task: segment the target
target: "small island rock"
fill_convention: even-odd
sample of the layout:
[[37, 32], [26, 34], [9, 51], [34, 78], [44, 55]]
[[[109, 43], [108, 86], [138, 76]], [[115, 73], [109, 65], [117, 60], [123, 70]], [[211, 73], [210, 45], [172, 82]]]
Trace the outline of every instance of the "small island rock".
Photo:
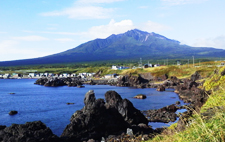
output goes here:
[[165, 91], [165, 87], [161, 85], [157, 87], [157, 91]]
[[13, 110], [9, 112], [9, 115], [14, 115], [18, 113], [18, 111]]
[[141, 94], [137, 94], [139, 95], [134, 96], [134, 98], [139, 99], [146, 99], [146, 95]]
[[69, 103], [69, 102], [65, 104], [69, 105], [76, 104], [74, 103]]

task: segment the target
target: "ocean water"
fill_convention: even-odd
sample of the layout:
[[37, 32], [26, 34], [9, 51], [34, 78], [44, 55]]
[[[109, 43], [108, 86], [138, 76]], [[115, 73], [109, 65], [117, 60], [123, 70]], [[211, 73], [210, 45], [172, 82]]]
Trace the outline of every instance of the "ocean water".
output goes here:
[[[96, 98], [104, 98], [104, 94], [109, 90], [115, 90], [122, 98], [126, 98], [130, 100], [136, 108], [140, 110], [157, 109], [161, 108], [165, 106], [173, 104], [177, 101], [179, 101], [183, 104], [176, 93], [174, 93], [172, 89], [168, 89], [164, 92], [159, 92], [152, 88], [139, 89], [135, 88], [127, 87], [118, 87], [106, 85], [85, 85], [85, 88], [67, 87], [68, 86], [56, 87], [46, 87], [33, 84], [37, 79], [0, 79], [0, 125], [4, 125], [9, 126], [13, 123], [19, 124], [23, 124], [27, 122], [36, 121], [40, 120], [44, 123], [49, 127], [50, 127], [54, 134], [61, 135], [66, 125], [70, 123], [69, 119], [74, 112], [81, 109], [84, 105], [83, 101], [86, 93], [90, 90], [94, 90]], [[138, 94], [145, 94], [148, 98], [143, 100], [132, 98]], [[159, 123], [148, 123], [154, 127], [166, 126], [169, 124]], [[19, 113], [11, 117], [8, 113], [12, 110], [17, 110]], [[68, 105], [65, 103], [75, 103], [72, 105]], [[14, 93], [16, 94], [9, 94]]]

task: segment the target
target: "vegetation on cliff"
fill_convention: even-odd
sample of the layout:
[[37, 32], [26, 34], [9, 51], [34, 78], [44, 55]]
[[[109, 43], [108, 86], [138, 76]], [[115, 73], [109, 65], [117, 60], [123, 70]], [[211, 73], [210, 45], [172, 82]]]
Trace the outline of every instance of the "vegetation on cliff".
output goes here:
[[168, 128], [168, 130], [163, 133], [162, 134], [157, 136], [153, 139], [148, 142], [166, 141], [164, 142], [171, 141], [176, 142], [191, 141], [212, 142], [210, 141], [219, 142], [225, 141], [225, 67], [221, 67], [223, 68], [218, 68], [211, 72], [211, 70], [207, 71], [205, 71], [209, 69], [207, 68], [201, 69], [201, 71], [204, 70], [204, 74], [208, 74], [204, 80], [201, 80], [205, 82], [204, 83], [202, 87], [207, 91], [211, 91], [212, 92], [209, 96], [208, 100], [207, 101], [202, 107], [200, 112], [194, 112], [194, 114], [191, 119], [187, 122], [189, 122], [186, 126], [186, 130], [178, 132], [176, 128], [177, 128], [177, 124], [174, 124]]

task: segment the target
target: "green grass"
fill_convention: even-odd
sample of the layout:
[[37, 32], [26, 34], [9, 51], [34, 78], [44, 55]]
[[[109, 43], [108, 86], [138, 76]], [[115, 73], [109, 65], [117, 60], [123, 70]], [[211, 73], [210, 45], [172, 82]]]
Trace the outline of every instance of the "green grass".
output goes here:
[[[160, 135], [157, 136], [151, 140], [147, 141], [150, 142], [203, 142], [224, 142], [225, 140], [225, 77], [221, 76], [221, 72], [225, 69], [225, 67], [221, 68], [220, 68], [218, 73], [211, 74], [211, 76], [207, 78], [203, 86], [204, 86], [207, 91], [211, 90], [212, 92], [207, 101], [203, 106], [201, 109], [200, 113], [195, 112], [189, 123], [184, 131], [180, 132], [177, 132], [175, 128], [176, 128], [176, 124], [172, 125], [167, 129], [169, 129], [171, 133], [169, 134], [164, 133]], [[208, 113], [211, 118], [205, 119], [203, 118], [206, 118], [201, 115], [201, 113]], [[209, 69], [205, 69], [206, 72]]]

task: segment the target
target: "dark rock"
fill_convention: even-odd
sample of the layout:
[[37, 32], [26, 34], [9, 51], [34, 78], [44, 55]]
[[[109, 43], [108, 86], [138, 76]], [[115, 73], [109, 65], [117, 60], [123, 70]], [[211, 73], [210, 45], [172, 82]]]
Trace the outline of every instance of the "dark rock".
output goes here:
[[146, 99], [146, 95], [141, 94], [137, 94], [139, 95], [134, 96], [134, 98], [139, 99]]
[[9, 112], [9, 115], [14, 115], [18, 113], [18, 111], [13, 110]]
[[69, 125], [67, 125], [62, 134], [61, 137], [67, 141], [86, 141], [91, 139], [100, 141], [103, 137], [107, 137], [110, 135], [119, 135], [122, 131], [125, 132], [127, 128], [131, 127], [131, 124], [136, 124], [140, 122], [147, 124], [147, 120], [144, 116], [140, 111], [134, 108], [131, 102], [125, 99], [122, 99], [121, 96], [114, 91], [109, 91], [105, 94], [105, 98], [106, 102], [102, 99], [96, 99], [94, 92], [91, 90], [86, 93], [84, 101], [85, 106], [80, 110], [76, 111], [72, 116], [70, 120], [71, 121]]
[[201, 79], [201, 74], [200, 76], [199, 72], [196, 71], [192, 76], [191, 74], [191, 81], [195, 82], [196, 81], [200, 79]]
[[77, 88], [84, 88], [86, 86], [78, 85]]
[[163, 74], [165, 75], [158, 76], [154, 78], [154, 81], [163, 81], [167, 79], [168, 79], [168, 75], [167, 74]]
[[143, 73], [139, 75], [141, 76], [141, 77], [149, 81], [152, 81], [156, 78], [150, 73]]
[[179, 105], [181, 104], [180, 101], [175, 101], [177, 102], [174, 104]]
[[47, 86], [50, 87], [64, 86], [66, 85], [70, 87], [82, 86], [83, 85], [82, 82], [81, 78], [77, 77], [69, 78], [71, 77], [64, 78], [50, 77], [46, 78], [48, 77], [42, 77], [44, 78], [39, 78], [34, 84]]
[[46, 86], [56, 87], [59, 86], [64, 86], [65, 84], [61, 79], [55, 78], [48, 78], [48, 81], [43, 85]]
[[176, 87], [176, 91], [174, 92], [178, 93], [178, 94], [181, 100], [182, 99], [184, 102], [188, 103], [192, 103], [195, 107], [194, 109], [197, 111], [199, 111], [201, 106], [205, 103], [207, 99], [209, 94], [211, 93], [209, 92], [205, 92], [207, 91], [198, 88], [199, 84], [200, 83], [197, 83], [188, 79], [185, 79], [183, 84], [181, 84]]
[[221, 72], [221, 76], [224, 76], [225, 74], [225, 69]]
[[44, 124], [40, 121], [37, 121], [33, 122], [28, 122], [24, 124], [13, 124], [9, 127], [3, 128], [5, 129], [0, 130], [0, 137], [1, 141], [6, 142], [6, 141], [13, 142], [58, 142], [60, 141], [58, 137], [52, 133], [52, 131]]
[[2, 130], [6, 128], [6, 126], [4, 125], [0, 125], [0, 130]]
[[105, 103], [106, 108], [113, 108], [117, 109], [118, 112], [123, 116], [124, 120], [131, 124], [131, 125], [136, 124], [136, 125], [140, 123], [148, 124], [148, 122], [144, 115], [137, 109], [136, 109], [130, 101], [126, 99], [122, 99], [120, 95], [117, 92], [113, 91], [107, 91], [105, 95], [106, 105]]
[[171, 76], [168, 80], [164, 81], [163, 86], [171, 87], [179, 85], [179, 84], [183, 82], [175, 76]]
[[150, 139], [148, 135], [144, 134], [146, 135], [143, 135], [142, 140], [146, 141]]
[[165, 87], [161, 85], [160, 84], [157, 88], [157, 91], [165, 91]]
[[180, 116], [178, 121], [177, 124], [176, 130], [179, 131], [183, 131], [184, 130], [187, 125], [188, 127], [190, 120], [191, 115], [192, 117], [192, 111], [187, 111], [183, 113], [182, 112], [181, 116]]
[[96, 84], [92, 79], [89, 84], [90, 85], [96, 85]]
[[141, 88], [145, 87], [143, 85], [147, 84], [149, 82], [148, 80], [141, 77], [141, 75], [135, 76], [129, 75], [125, 75], [127, 76], [123, 76], [118, 79], [117, 87], [118, 86], [123, 86], [121, 87], [126, 86], [137, 87], [138, 85], [143, 84], [141, 87]]
[[70, 105], [74, 104], [76, 103], [67, 103], [65, 104]]
[[162, 109], [154, 110], [150, 110], [144, 111], [144, 113], [148, 119], [149, 122], [163, 122], [165, 123], [172, 122], [176, 121], [177, 117], [177, 114], [174, 112], [176, 112], [178, 108], [173, 104], [174, 105], [170, 105], [166, 107], [160, 108]]
[[44, 85], [48, 80], [48, 78], [44, 77], [37, 79], [34, 84], [40, 85]]
[[16, 94], [14, 93], [8, 93], [11, 94]]

